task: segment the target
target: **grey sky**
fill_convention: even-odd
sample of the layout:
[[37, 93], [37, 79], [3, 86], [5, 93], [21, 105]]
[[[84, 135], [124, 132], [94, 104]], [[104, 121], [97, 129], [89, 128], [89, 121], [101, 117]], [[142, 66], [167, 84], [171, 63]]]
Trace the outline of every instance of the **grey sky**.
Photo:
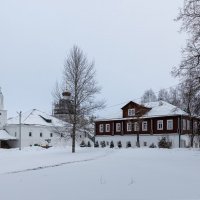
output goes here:
[[172, 20], [177, 16], [178, 10], [183, 4], [183, 0], [143, 0], [70, 0], [0, 0], [0, 85], [4, 94], [5, 100], [5, 104], [9, 116], [15, 115], [18, 110], [26, 111], [33, 108], [37, 108], [43, 111], [50, 112], [52, 99], [51, 92], [56, 80], [61, 80], [64, 59], [69, 49], [75, 44], [81, 47], [87, 54], [90, 59], [94, 59], [96, 64], [97, 76], [98, 81], [102, 88], [102, 92], [101, 96], [107, 100], [107, 105], [111, 105], [137, 98], [141, 96], [145, 90], [151, 88], [156, 92], [161, 88], [167, 88], [177, 83], [177, 80], [171, 77], [170, 72], [173, 66], [176, 66], [180, 61], [180, 51], [185, 43], [185, 35], [178, 33], [180, 25]]

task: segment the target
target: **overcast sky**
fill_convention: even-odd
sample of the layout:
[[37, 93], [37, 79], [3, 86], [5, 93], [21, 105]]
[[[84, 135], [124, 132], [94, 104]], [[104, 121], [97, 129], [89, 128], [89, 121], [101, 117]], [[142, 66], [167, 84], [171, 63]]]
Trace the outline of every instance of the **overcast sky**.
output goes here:
[[185, 35], [179, 33], [180, 24], [172, 20], [178, 15], [178, 9], [183, 5], [183, 0], [108, 0], [0, 0], [0, 85], [4, 94], [6, 108], [9, 116], [16, 115], [16, 111], [20, 110], [25, 111], [35, 108], [50, 113], [51, 111], [52, 97], [51, 93], [56, 81], [62, 78], [63, 63], [67, 53], [74, 43], [80, 46], [90, 59], [94, 59], [96, 64], [97, 76], [98, 83], [102, 88], [101, 97], [107, 100], [107, 105], [109, 106], [141, 97], [145, 90], [151, 88], [156, 92], [161, 88], [167, 88], [177, 83], [177, 80], [171, 77], [170, 72], [173, 66], [177, 66], [180, 61], [180, 52], [185, 43]]

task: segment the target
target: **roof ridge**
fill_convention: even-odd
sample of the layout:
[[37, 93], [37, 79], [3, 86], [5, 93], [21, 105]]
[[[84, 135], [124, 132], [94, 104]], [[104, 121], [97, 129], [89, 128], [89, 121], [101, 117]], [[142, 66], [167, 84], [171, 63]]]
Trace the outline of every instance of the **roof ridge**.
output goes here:
[[37, 109], [33, 109], [33, 111], [37, 111], [45, 114], [49, 116], [53, 117], [53, 116], [43, 111]]
[[32, 110], [29, 114], [23, 121], [24, 123], [30, 116], [30, 114], [31, 116], [34, 110], [33, 108]]

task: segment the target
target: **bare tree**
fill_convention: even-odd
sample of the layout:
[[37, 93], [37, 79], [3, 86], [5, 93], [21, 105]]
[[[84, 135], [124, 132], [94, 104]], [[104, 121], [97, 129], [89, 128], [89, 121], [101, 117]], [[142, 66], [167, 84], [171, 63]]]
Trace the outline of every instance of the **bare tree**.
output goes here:
[[200, 22], [199, 24], [200, 18], [200, 0], [184, 0], [184, 4], [182, 9], [180, 9], [178, 16], [176, 19], [176, 21], [182, 21], [181, 31], [185, 31], [191, 34], [191, 36], [194, 40], [195, 41], [199, 40], [200, 36]]
[[73, 111], [69, 113], [69, 122], [71, 125], [72, 150], [72, 154], [75, 152], [75, 145], [76, 135], [82, 131], [89, 127], [90, 121], [91, 123], [90, 117], [94, 111], [100, 109], [104, 107], [104, 101], [95, 101], [95, 95], [100, 92], [100, 87], [98, 87], [95, 79], [95, 75], [94, 62], [89, 62], [86, 56], [81, 49], [77, 46], [73, 46], [66, 58], [64, 66], [62, 87], [57, 86], [54, 92], [56, 102], [61, 96], [60, 94], [67, 89], [71, 93], [71, 97], [70, 101], [71, 101], [69, 109]]
[[184, 108], [182, 106], [181, 94], [180, 90], [180, 86], [178, 84], [178, 86], [174, 88], [172, 86], [169, 90], [169, 100], [168, 102], [173, 105], [179, 107], [177, 108], [182, 108], [180, 109]]
[[181, 62], [179, 66], [173, 69], [173, 74], [175, 77], [179, 77], [181, 85], [181, 90], [183, 101], [183, 105], [185, 106], [184, 110], [185, 110], [190, 114], [195, 114], [199, 112], [198, 109], [196, 111], [195, 107], [198, 108], [198, 102], [200, 94], [200, 0], [184, 0], [184, 4], [182, 9], [180, 11], [176, 20], [182, 22], [181, 31], [184, 31], [188, 33], [189, 37], [187, 41], [186, 46], [182, 51], [182, 58]]
[[136, 122], [134, 122], [134, 129], [136, 132], [136, 145], [139, 149], [140, 145], [140, 136], [142, 124], [143, 119], [142, 118], [140, 115], [136, 115]]
[[141, 98], [141, 103], [145, 103], [152, 102], [157, 100], [157, 98], [153, 90], [151, 89], [147, 90], [146, 90]]
[[181, 88], [180, 85], [179, 85], [174, 88], [175, 87], [171, 87], [168, 89], [161, 89], [158, 94], [158, 100], [162, 100], [167, 102], [173, 105], [178, 107], [179, 108], [183, 109], [182, 102]]
[[167, 89], [160, 89], [159, 93], [158, 94], [158, 100], [162, 100], [167, 102], [171, 101], [169, 99], [169, 93]]

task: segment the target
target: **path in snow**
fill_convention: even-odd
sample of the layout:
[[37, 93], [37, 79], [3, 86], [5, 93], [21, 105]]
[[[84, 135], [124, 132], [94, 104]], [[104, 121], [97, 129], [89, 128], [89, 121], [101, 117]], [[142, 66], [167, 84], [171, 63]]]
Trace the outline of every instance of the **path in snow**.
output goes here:
[[43, 169], [56, 167], [75, 163], [92, 161], [93, 160], [107, 156], [108, 154], [112, 152], [112, 149], [108, 149], [105, 151], [100, 151], [97, 149], [91, 148], [77, 149], [77, 153], [72, 154], [70, 148], [61, 148], [43, 149], [39, 147], [33, 147], [31, 151], [31, 148], [26, 148], [21, 151], [17, 150], [19, 149], [15, 149], [5, 150], [1, 149], [0, 154], [0, 174], [11, 174], [30, 171], [35, 170], [39, 170]]

